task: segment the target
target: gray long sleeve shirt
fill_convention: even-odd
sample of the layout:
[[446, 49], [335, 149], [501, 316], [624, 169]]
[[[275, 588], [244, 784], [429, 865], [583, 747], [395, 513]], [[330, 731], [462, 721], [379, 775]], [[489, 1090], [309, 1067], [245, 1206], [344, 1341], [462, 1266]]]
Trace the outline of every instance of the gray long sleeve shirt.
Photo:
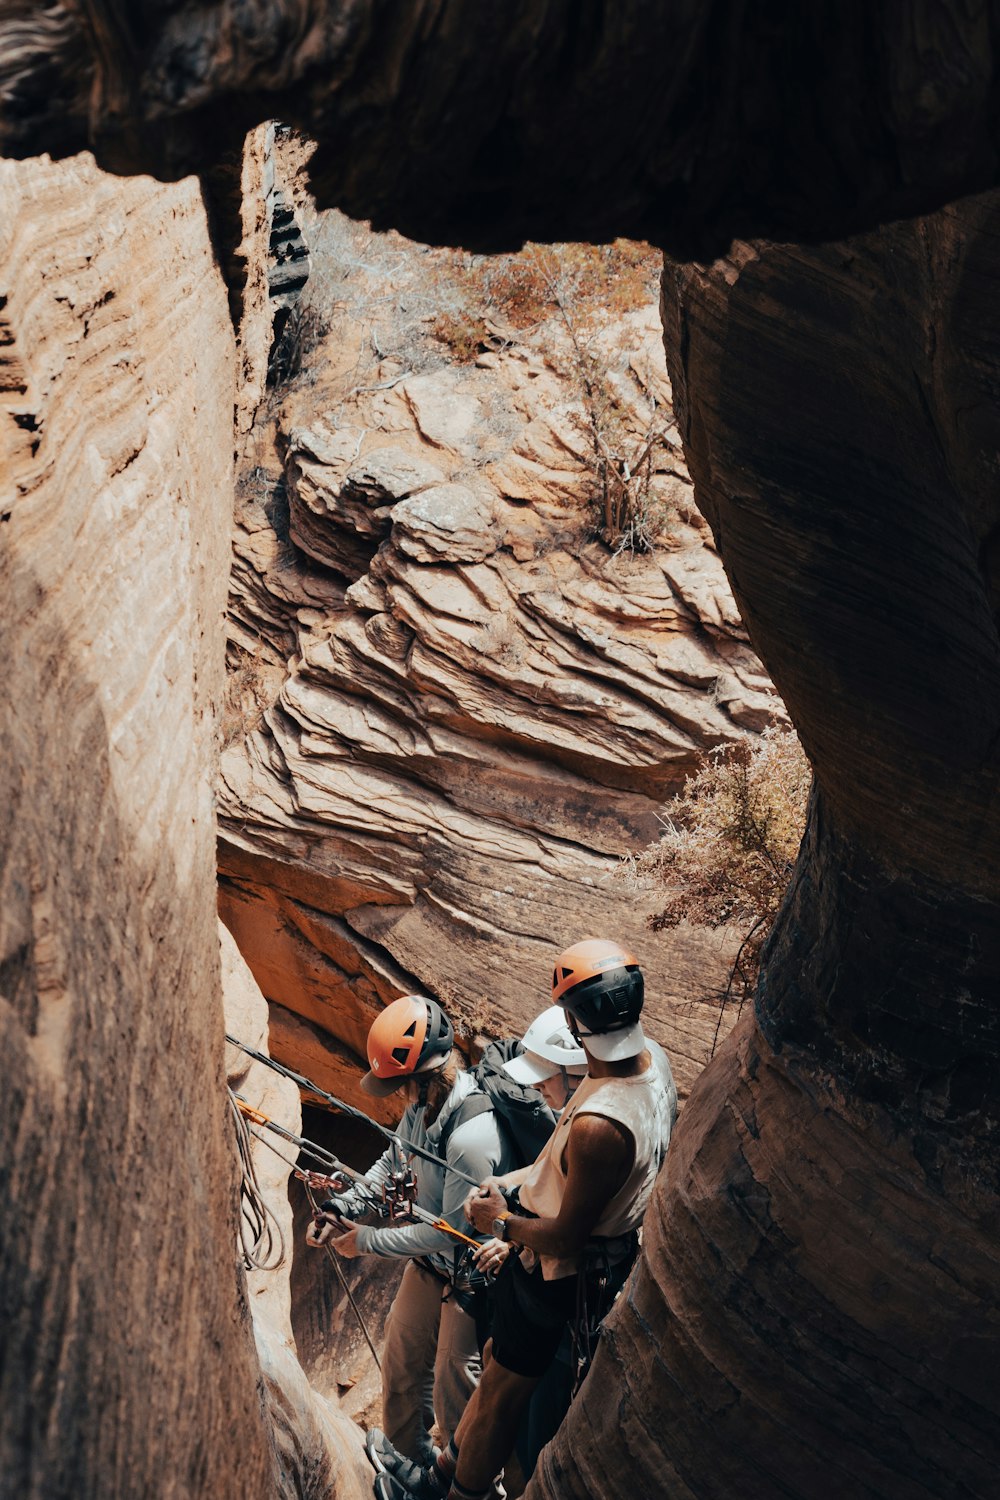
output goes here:
[[[447, 1168], [414, 1156], [410, 1164], [417, 1181], [416, 1203], [422, 1208], [445, 1219], [463, 1233], [479, 1239], [465, 1217], [462, 1207], [470, 1185], [458, 1171], [480, 1182], [488, 1176], [502, 1174], [517, 1165], [491, 1111], [482, 1113], [453, 1129], [446, 1143]], [[386, 1226], [360, 1226], [357, 1232], [360, 1250], [392, 1258], [418, 1256], [428, 1257], [444, 1275], [454, 1271], [456, 1248], [461, 1249], [461, 1243], [442, 1231], [421, 1223]], [[435, 1152], [449, 1117], [476, 1088], [472, 1075], [462, 1070], [431, 1128], [425, 1127], [423, 1106], [409, 1105], [397, 1130], [401, 1138]], [[366, 1180], [377, 1191], [393, 1170], [394, 1158], [392, 1147], [365, 1174]], [[355, 1189], [345, 1195], [353, 1211], [364, 1212], [366, 1196]]]

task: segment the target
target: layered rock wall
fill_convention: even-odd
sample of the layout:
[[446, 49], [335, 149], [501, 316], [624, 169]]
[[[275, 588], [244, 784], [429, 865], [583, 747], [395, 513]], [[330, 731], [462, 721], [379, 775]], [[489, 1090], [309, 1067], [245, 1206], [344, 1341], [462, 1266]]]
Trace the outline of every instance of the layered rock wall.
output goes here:
[[0, 1131], [4, 1207], [0, 1267], [4, 1328], [0, 1358], [0, 1490], [13, 1498], [271, 1494], [274, 1474], [259, 1373], [236, 1257], [235, 1166], [224, 1090], [212, 803], [231, 503], [234, 379], [232, 330], [196, 184], [120, 183], [81, 159], [65, 164], [0, 165], [2, 503], [0, 507], [0, 648], [4, 664], [0, 748], [0, 1029], [5, 1095]]
[[[752, 634], [816, 758], [819, 792], [787, 915], [769, 951], [759, 1013], [691, 1098], [656, 1205], [646, 1256], [565, 1436], [546, 1458], [537, 1488], [562, 1495], [635, 1493], [635, 1471], [678, 1494], [980, 1496], [996, 1488], [996, 1186], [990, 1175], [996, 1120], [996, 779], [995, 222], [986, 204], [821, 252], [755, 247], [667, 286], [669, 342], [693, 475]], [[353, 209], [451, 239], [648, 232], [683, 253], [721, 253], [735, 231], [814, 239], [941, 203], [997, 181], [995, 5], [921, 4], [481, 7], [479, 4], [215, 7], [8, 6], [3, 49], [4, 148], [71, 152], [93, 142], [124, 170], [178, 172], [216, 157], [223, 139], [274, 112], [313, 128], [328, 144], [316, 178]], [[103, 1452], [115, 1463], [155, 1453], [178, 1494], [213, 1481], [220, 1407], [232, 1390], [234, 1332], [213, 1281], [165, 1279], [181, 1300], [207, 1298], [205, 1327], [220, 1333], [206, 1361], [184, 1360], [184, 1389], [144, 1339], [125, 1386], [122, 1351], [106, 1339], [110, 1279], [85, 1243], [72, 1258], [51, 1177], [39, 1195], [34, 1165], [63, 1096], [41, 1069], [67, 1014], [89, 1042], [66, 1097], [80, 1127], [75, 1153], [121, 1136], [121, 1089], [102, 1116], [97, 1075], [129, 1051], [119, 999], [155, 966], [132, 888], [163, 899], [167, 939], [157, 992], [182, 1058], [195, 1011], [170, 1005], [211, 963], [200, 891], [178, 893], [154, 871], [116, 866], [110, 922], [64, 966], [102, 1005], [47, 1010], [64, 981], [50, 909], [87, 930], [82, 829], [111, 826], [90, 788], [67, 770], [52, 792], [21, 778], [3, 834], [51, 846], [60, 818], [66, 828], [51, 900], [30, 913], [31, 879], [12, 887], [6, 987], [14, 993], [14, 1079], [33, 1180], [13, 1175], [15, 1290], [41, 1309], [41, 1343], [11, 1345], [30, 1370], [67, 1368], [65, 1392], [110, 1388], [107, 1428], [83, 1422], [46, 1410], [44, 1433], [4, 1367], [4, 1432], [20, 1493], [65, 1493]], [[96, 697], [47, 611], [55, 591], [20, 577], [16, 606], [42, 644], [20, 697], [41, 712], [57, 689], [71, 710], [62, 744], [96, 766], [109, 738]], [[220, 1120], [196, 1103], [191, 1077], [176, 1065], [170, 1081], [203, 1127], [192, 1140], [155, 1106], [155, 1136], [184, 1191], [215, 1175]], [[199, 1461], [183, 1443], [193, 1388], [209, 1445]], [[176, 1228], [197, 1272], [200, 1242], [186, 1199]], [[30, 404], [13, 431], [29, 464], [39, 412]], [[33, 721], [20, 717], [16, 763], [34, 764]], [[150, 1433], [150, 1390], [180, 1419]], [[257, 1490], [259, 1447], [250, 1441], [240, 1493]], [[150, 1077], [154, 1051], [142, 1033], [141, 1079]], [[129, 1280], [115, 1307], [142, 1305]], [[142, 789], [152, 804], [170, 775]]]
[[731, 934], [649, 933], [644, 920], [658, 898], [619, 879], [622, 859], [655, 838], [664, 801], [707, 752], [760, 729], [784, 712], [748, 643], [706, 526], [696, 512], [673, 418], [652, 291], [643, 306], [584, 334], [630, 422], [636, 453], [651, 422], [663, 429], [646, 503], [658, 543], [646, 554], [597, 541], [596, 479], [574, 348], [552, 307], [531, 330], [499, 329], [475, 359], [461, 364], [427, 326], [451, 292], [441, 260], [395, 236], [381, 237], [329, 214], [314, 225], [314, 279], [332, 288], [324, 338], [275, 417], [283, 468], [241, 486], [230, 615], [239, 669], [273, 675], [276, 702], [223, 752], [221, 798], [221, 910], [271, 1002], [277, 1054], [330, 1090], [355, 1098], [367, 1031], [379, 1005], [404, 990], [425, 990], [447, 1003], [462, 1031], [517, 1035], [546, 1002], [552, 962], [561, 947], [589, 933], [614, 933], [640, 953], [647, 977], [649, 1028], [669, 1049], [683, 1093], [707, 1060], [720, 1018], [710, 993], [724, 982], [733, 947]]

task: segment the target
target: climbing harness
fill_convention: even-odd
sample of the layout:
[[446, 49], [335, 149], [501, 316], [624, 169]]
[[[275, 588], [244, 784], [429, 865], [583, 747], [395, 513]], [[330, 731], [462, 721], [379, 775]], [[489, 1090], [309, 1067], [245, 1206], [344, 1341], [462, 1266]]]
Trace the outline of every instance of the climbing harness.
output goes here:
[[573, 1378], [572, 1397], [576, 1395], [593, 1360], [601, 1332], [601, 1326], [623, 1287], [638, 1254], [638, 1234], [632, 1232], [609, 1240], [594, 1239], [587, 1244], [577, 1276], [575, 1317], [572, 1326], [572, 1357]]
[[478, 1189], [480, 1185], [472, 1176], [443, 1162], [442, 1157], [433, 1151], [406, 1140], [396, 1132], [372, 1119], [362, 1111], [320, 1088], [307, 1078], [286, 1067], [227, 1033], [226, 1040], [252, 1058], [295, 1083], [301, 1088], [334, 1107], [349, 1117], [363, 1122], [377, 1131], [391, 1142], [395, 1142], [411, 1156], [417, 1156], [453, 1174], [473, 1187]]

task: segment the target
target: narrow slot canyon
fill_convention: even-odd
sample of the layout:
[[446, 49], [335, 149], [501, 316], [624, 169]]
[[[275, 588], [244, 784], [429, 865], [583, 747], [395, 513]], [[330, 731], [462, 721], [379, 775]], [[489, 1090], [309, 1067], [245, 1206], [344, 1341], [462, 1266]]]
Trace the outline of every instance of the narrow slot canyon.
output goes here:
[[[642, 1026], [671, 1059], [682, 1108], [645, 1217], [638, 1261], [604, 1326], [593, 1367], [524, 1489], [527, 1500], [729, 1500], [987, 1500], [997, 1488], [1000, 739], [997, 8], [688, 5], [299, 3], [27, 6], [0, 5], [0, 628], [6, 672], [0, 731], [0, 1040], [8, 1100], [0, 1131], [0, 1496], [32, 1500], [274, 1496], [350, 1500], [373, 1493], [363, 1431], [380, 1421], [380, 1381], [343, 1276], [379, 1349], [401, 1262], [307, 1250], [308, 1196], [263, 1118], [364, 1169], [384, 1140], [225, 1040], [232, 1035], [387, 1127], [401, 1104], [361, 1090], [370, 1026], [402, 994], [439, 1000], [470, 1060], [547, 1007], [554, 955], [578, 938], [602, 933], [637, 953], [647, 984]], [[742, 907], [682, 905], [663, 849], [684, 832], [706, 767], [754, 767], [795, 732], [813, 780], [794, 869], [777, 871], [762, 953]], [[247, 1265], [242, 1173], [226, 1083], [242, 1097], [274, 1251]]]

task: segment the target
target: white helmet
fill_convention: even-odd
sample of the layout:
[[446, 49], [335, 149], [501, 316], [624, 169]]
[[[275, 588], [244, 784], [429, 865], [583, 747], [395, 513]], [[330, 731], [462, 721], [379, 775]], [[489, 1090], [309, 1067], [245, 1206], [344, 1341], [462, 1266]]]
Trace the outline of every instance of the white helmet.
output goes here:
[[563, 1009], [556, 1004], [547, 1009], [530, 1024], [522, 1038], [525, 1052], [503, 1064], [504, 1070], [518, 1083], [533, 1086], [562, 1071], [581, 1077], [587, 1073], [587, 1058], [583, 1047], [570, 1032]]

